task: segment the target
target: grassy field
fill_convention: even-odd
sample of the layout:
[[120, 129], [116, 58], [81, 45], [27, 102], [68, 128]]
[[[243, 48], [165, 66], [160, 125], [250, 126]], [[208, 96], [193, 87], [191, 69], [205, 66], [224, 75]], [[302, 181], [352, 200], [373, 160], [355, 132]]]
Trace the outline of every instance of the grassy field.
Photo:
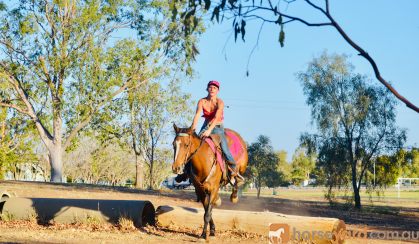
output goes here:
[[[399, 206], [408, 207], [419, 207], [419, 187], [416, 188], [404, 189], [400, 191], [400, 197], [398, 197], [398, 192], [396, 188], [389, 188], [377, 193], [378, 192], [369, 193], [364, 190], [361, 193], [362, 205], [394, 206], [395, 207]], [[324, 196], [325, 196], [326, 188], [317, 188], [307, 187], [305, 188], [276, 188], [276, 192], [274, 193], [273, 189], [263, 189], [261, 192], [261, 197], [270, 197], [293, 200], [316, 201], [323, 202], [327, 201]], [[245, 196], [256, 196], [257, 192], [256, 189], [248, 189], [241, 193]], [[342, 203], [344, 200], [345, 192], [340, 192], [336, 196]], [[352, 192], [350, 191], [345, 194], [350, 197]]]

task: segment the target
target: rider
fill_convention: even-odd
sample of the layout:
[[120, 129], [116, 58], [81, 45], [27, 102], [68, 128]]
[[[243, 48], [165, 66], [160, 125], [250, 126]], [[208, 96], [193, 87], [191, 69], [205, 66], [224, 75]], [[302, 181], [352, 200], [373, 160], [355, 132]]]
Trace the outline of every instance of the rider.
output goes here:
[[[220, 85], [218, 81], [212, 80], [207, 85], [207, 89], [208, 95], [205, 97], [200, 99], [198, 103], [196, 112], [191, 127], [192, 130], [195, 130], [201, 114], [202, 112], [205, 120], [200, 130], [199, 135], [202, 138], [208, 137], [211, 134], [216, 134], [220, 136], [221, 140], [221, 147], [226, 159], [228, 164], [230, 164], [233, 171], [231, 174], [231, 177], [239, 178], [236, 169], [236, 163], [229, 149], [225, 135], [223, 123], [224, 116], [223, 115], [224, 107], [224, 103], [221, 99], [217, 97], [219, 91]], [[187, 177], [186, 176], [180, 177], [179, 175], [178, 179]]]

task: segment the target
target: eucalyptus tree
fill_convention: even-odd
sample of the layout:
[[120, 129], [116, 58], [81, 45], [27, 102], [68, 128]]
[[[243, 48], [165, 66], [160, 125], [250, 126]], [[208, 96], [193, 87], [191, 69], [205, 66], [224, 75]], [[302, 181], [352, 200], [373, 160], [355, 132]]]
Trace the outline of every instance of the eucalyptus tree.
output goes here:
[[298, 73], [306, 98], [306, 102], [311, 108], [312, 121], [316, 125], [318, 134], [302, 134], [302, 142], [312, 150], [316, 148], [318, 157], [317, 164], [325, 172], [328, 187], [337, 187], [348, 184], [352, 185], [355, 208], [361, 208], [360, 190], [365, 178], [366, 173], [370, 169], [375, 158], [385, 153], [390, 154], [402, 147], [406, 139], [406, 132], [396, 126], [396, 115], [395, 111], [396, 101], [389, 91], [381, 87], [370, 84], [366, 77], [359, 74], [353, 73], [353, 68], [344, 56], [335, 55], [329, 56], [326, 53], [310, 62], [306, 71]]
[[[172, 122], [177, 122], [190, 120], [192, 115], [191, 107], [190, 95], [181, 92], [178, 81], [172, 81], [165, 88], [159, 83], [150, 83], [140, 89], [136, 89], [128, 92], [128, 106], [130, 117], [125, 126], [130, 135], [130, 140], [131, 146], [136, 156], [136, 187], [141, 188], [145, 185], [144, 178], [144, 174], [148, 179], [148, 186], [151, 188], [157, 186], [155, 179], [157, 179], [155, 173], [155, 162], [159, 164], [158, 168], [163, 168], [161, 159], [165, 157], [167, 165], [167, 150], [164, 150], [168, 142], [168, 137], [172, 131]], [[144, 169], [144, 163], [147, 165], [148, 172], [145, 175]]]
[[[58, 182], [62, 181], [63, 162], [62, 158], [63, 152], [72, 144], [73, 140], [93, 119], [100, 118], [97, 114], [105, 113], [108, 108], [123, 92], [140, 86], [147, 82], [153, 71], [151, 65], [155, 63], [159, 55], [186, 55], [191, 61], [193, 52], [179, 47], [191, 42], [193, 37], [176, 36], [179, 28], [175, 24], [161, 25], [160, 22], [167, 19], [164, 11], [166, 2], [150, 1], [118, 0], [114, 1], [38, 0], [31, 1], [21, 0], [8, 4], [0, 3], [0, 78], [2, 94], [0, 106], [11, 108], [25, 116], [25, 120], [33, 124], [48, 151], [51, 168], [51, 181]], [[151, 27], [156, 25], [166, 30], [160, 38], [149, 39]]]
[[251, 143], [248, 148], [249, 158], [249, 165], [248, 169], [251, 177], [254, 181], [256, 185], [257, 191], [257, 196], [259, 199], [262, 186], [263, 187], [274, 187], [278, 186], [282, 183], [284, 178], [282, 174], [278, 169], [278, 163], [279, 159], [277, 154], [274, 151], [270, 141], [269, 137], [263, 135], [259, 135], [256, 142]]

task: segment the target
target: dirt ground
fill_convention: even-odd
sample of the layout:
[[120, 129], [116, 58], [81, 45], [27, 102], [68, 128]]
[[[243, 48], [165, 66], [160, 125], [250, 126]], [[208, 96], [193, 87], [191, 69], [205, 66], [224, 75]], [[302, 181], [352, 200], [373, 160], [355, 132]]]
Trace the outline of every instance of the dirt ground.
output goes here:
[[[34, 220], [26, 221], [0, 221], [0, 242], [21, 243], [156, 243], [189, 243], [198, 242], [197, 238], [201, 231], [201, 226], [194, 229], [180, 229], [173, 227], [168, 228], [154, 227], [147, 227], [139, 229], [111, 225], [83, 224], [66, 225], [56, 224], [46, 226], [38, 225]], [[222, 199], [221, 209], [257, 211], [266, 211], [305, 216], [338, 218], [344, 220], [347, 225], [347, 229], [359, 229], [366, 228], [379, 231], [419, 231], [419, 206], [413, 207], [366, 208], [362, 211], [344, 208], [343, 206], [330, 207], [328, 203], [323, 201], [294, 200], [275, 197], [265, 197], [258, 199], [253, 196], [242, 196], [237, 204], [229, 203], [229, 195], [225, 194]], [[142, 191], [128, 188], [44, 183], [5, 181], [0, 181], [0, 193], [6, 192], [14, 197], [70, 198], [104, 199], [148, 200], [152, 202], [155, 207], [163, 205], [195, 207], [200, 208], [201, 204], [196, 202], [194, 191]], [[217, 232], [217, 237], [209, 241], [213, 243], [268, 243], [267, 237], [238, 232], [231, 231], [227, 232]], [[346, 243], [406, 243], [399, 241], [393, 241], [349, 239]], [[407, 243], [419, 243], [417, 240]]]

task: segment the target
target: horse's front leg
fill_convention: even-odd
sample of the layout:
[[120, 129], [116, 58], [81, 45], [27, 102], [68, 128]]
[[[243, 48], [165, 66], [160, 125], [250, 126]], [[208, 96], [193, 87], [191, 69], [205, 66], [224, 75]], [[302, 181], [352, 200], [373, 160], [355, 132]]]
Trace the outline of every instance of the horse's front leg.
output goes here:
[[212, 206], [211, 201], [210, 203], [211, 196], [210, 194], [206, 194], [205, 196], [205, 200], [203, 201], [204, 211], [205, 209], [204, 220], [204, 225], [203, 230], [200, 238], [207, 239], [207, 229], [208, 225], [210, 222], [212, 218], [211, 216]]
[[[215, 225], [212, 217], [212, 213], [211, 212], [210, 227], [210, 237], [214, 237], [215, 235]], [[212, 211], [212, 208], [211, 209]]]

